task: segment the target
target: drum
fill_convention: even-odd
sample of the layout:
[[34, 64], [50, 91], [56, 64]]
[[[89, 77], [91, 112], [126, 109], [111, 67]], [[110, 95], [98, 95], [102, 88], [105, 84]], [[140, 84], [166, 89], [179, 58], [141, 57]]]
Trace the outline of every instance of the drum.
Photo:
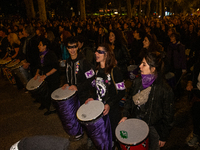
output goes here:
[[95, 122], [103, 116], [104, 104], [100, 101], [96, 100], [92, 100], [94, 101], [91, 101], [87, 104], [83, 104], [78, 110], [76, 114], [78, 119], [84, 124], [89, 125], [87, 124], [93, 123]]
[[33, 78], [27, 83], [26, 88], [27, 90], [31, 92], [31, 94], [35, 97], [44, 97], [48, 95], [48, 87], [46, 82], [44, 81], [39, 81], [40, 77], [39, 75], [38, 78], [36, 80]]
[[20, 61], [15, 59], [15, 60], [12, 61], [6, 65], [7, 68], [11, 68], [16, 66], [16, 65], [20, 63]]
[[95, 100], [91, 101], [90, 100], [87, 104], [83, 104], [78, 110], [76, 114], [79, 120], [85, 127], [88, 135], [91, 139], [95, 145], [97, 149], [105, 150], [109, 150], [112, 149], [112, 133], [109, 116], [108, 115], [104, 116], [103, 115], [104, 105], [101, 101]]
[[148, 150], [149, 148], [149, 138], [148, 140], [149, 129], [148, 125], [143, 121], [139, 119], [128, 119], [118, 125], [115, 131], [115, 134], [117, 138], [120, 143], [121, 149], [124, 150]]
[[27, 84], [31, 77], [31, 75], [29, 71], [23, 68], [23, 62], [20, 62], [20, 63], [15, 66], [16, 67], [11, 68], [13, 74], [16, 75], [24, 86], [25, 88]]
[[5, 65], [6, 65], [13, 60], [9, 59], [1, 59], [0, 61], [0, 65], [4, 66]]
[[38, 135], [34, 136], [31, 136], [22, 138], [21, 140], [17, 142], [13, 145], [11, 146], [10, 150], [67, 150], [69, 145], [69, 140], [66, 138], [56, 136], [46, 135]]
[[128, 75], [129, 79], [133, 80], [134, 79], [138, 76], [139, 72], [139, 67], [136, 65], [131, 65], [127, 67], [128, 73]]
[[75, 138], [79, 135], [83, 135], [83, 133], [81, 125], [76, 117], [76, 112], [80, 106], [80, 104], [77, 93], [75, 91], [67, 89], [70, 87], [66, 87], [66, 89], [59, 88], [54, 91], [51, 95], [51, 97], [54, 101], [54, 104], [57, 110], [59, 116], [61, 120], [63, 127], [67, 134], [68, 134], [71, 136], [75, 136]]

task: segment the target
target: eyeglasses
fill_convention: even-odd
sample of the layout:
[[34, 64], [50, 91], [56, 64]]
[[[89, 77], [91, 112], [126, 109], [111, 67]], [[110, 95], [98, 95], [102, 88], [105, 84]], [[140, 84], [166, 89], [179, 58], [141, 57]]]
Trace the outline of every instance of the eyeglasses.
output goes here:
[[106, 52], [105, 51], [97, 50], [95, 51], [98, 52], [100, 54], [105, 54]]
[[75, 45], [73, 46], [67, 46], [68, 49], [77, 48], [79, 46]]

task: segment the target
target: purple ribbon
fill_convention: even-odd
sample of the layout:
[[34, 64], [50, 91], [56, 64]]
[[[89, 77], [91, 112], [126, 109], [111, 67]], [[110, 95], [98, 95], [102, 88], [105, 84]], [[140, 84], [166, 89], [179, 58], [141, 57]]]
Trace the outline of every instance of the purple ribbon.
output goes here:
[[90, 123], [86, 125], [85, 125], [88, 135], [91, 139], [98, 150], [111, 150], [112, 148], [112, 132], [110, 122], [109, 116], [107, 115], [105, 116], [104, 116], [95, 122], [94, 123]]
[[44, 56], [47, 54], [48, 50], [43, 51], [45, 52], [40, 52], [40, 61], [42, 65], [44, 62]]
[[76, 113], [78, 109], [80, 106], [80, 100], [79, 102], [78, 97], [76, 93], [74, 96], [66, 100], [58, 101], [55, 102], [55, 106], [58, 112], [58, 114], [61, 120], [63, 127], [67, 134], [74, 136], [83, 134], [82, 128], [81, 125], [78, 120], [76, 116]]

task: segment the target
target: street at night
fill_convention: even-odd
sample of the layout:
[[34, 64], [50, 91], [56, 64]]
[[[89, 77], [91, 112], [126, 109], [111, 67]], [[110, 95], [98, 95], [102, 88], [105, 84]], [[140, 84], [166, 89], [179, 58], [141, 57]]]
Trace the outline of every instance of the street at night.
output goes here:
[[[25, 137], [33, 136], [38, 135], [52, 135], [66, 138], [68, 139], [69, 137], [63, 129], [61, 122], [57, 114], [52, 114], [48, 116], [43, 116], [44, 110], [38, 110], [39, 104], [37, 103], [33, 103], [34, 99], [30, 97], [30, 93], [25, 93], [24, 90], [19, 90], [14, 86], [9, 83], [6, 79], [1, 76], [0, 81], [0, 113], [0, 127], [1, 125], [0, 134], [0, 150], [7, 150], [15, 143], [21, 139]], [[180, 101], [175, 104], [176, 108], [175, 119], [175, 123], [165, 147], [161, 150], [196, 150], [199, 148], [192, 148], [187, 146], [186, 142], [188, 138], [192, 131], [192, 122], [190, 112], [190, 105], [187, 98], [187, 93], [185, 91], [184, 97]], [[83, 138], [79, 141], [73, 142], [70, 143], [70, 150], [87, 150], [87, 139], [86, 133]], [[90, 150], [95, 150], [95, 148], [91, 146]]]

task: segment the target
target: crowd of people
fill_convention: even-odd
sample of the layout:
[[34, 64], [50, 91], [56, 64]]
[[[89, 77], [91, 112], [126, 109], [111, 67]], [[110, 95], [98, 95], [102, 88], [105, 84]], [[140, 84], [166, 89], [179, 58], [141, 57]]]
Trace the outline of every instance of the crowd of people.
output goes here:
[[[108, 149], [119, 147], [115, 134], [116, 126], [130, 118], [136, 118], [141, 119], [147, 123], [149, 127], [150, 150], [158, 150], [165, 145], [168, 136], [173, 125], [174, 107], [174, 102], [180, 101], [183, 94], [184, 87], [194, 95], [191, 101], [194, 101], [192, 115], [194, 118], [194, 136], [188, 143], [189, 146], [194, 146], [199, 140], [200, 132], [199, 113], [199, 92], [200, 88], [199, 84], [200, 80], [198, 64], [200, 59], [200, 17], [194, 16], [173, 16], [162, 18], [143, 18], [133, 17], [132, 19], [120, 17], [92, 17], [82, 20], [76, 17], [54, 20], [49, 20], [43, 23], [39, 20], [23, 20], [25, 19], [2, 20], [0, 31], [0, 59], [5, 60], [23, 62], [23, 67], [24, 71], [29, 73], [28, 80], [32, 77], [36, 80], [39, 76], [40, 81], [47, 81], [48, 92], [42, 97], [32, 95], [41, 105], [39, 109], [47, 109], [44, 115], [49, 115], [56, 112], [52, 107], [51, 93], [61, 86], [63, 90], [67, 87], [78, 93], [80, 105], [86, 104], [94, 100], [98, 100], [104, 103], [103, 120], [109, 124], [106, 127], [109, 133], [106, 134], [112, 142], [105, 144], [99, 143], [97, 137], [89, 136], [98, 149]], [[11, 84], [17, 85], [18, 88], [25, 88], [25, 84], [21, 84], [20, 78], [15, 75], [11, 69], [2, 64], [1, 67], [2, 73], [7, 77]], [[125, 81], [129, 79], [127, 67], [130, 65], [136, 65], [139, 70], [139, 77], [133, 79], [131, 88], [127, 91], [125, 85]], [[189, 75], [187, 88], [181, 85], [182, 76]], [[122, 113], [119, 105], [120, 100], [126, 96], [126, 99]], [[138, 102], [138, 97], [143, 93], [143, 100]], [[82, 135], [70, 135], [79, 139]], [[62, 79], [63, 75], [67, 80]], [[86, 129], [87, 133], [91, 131]]]

